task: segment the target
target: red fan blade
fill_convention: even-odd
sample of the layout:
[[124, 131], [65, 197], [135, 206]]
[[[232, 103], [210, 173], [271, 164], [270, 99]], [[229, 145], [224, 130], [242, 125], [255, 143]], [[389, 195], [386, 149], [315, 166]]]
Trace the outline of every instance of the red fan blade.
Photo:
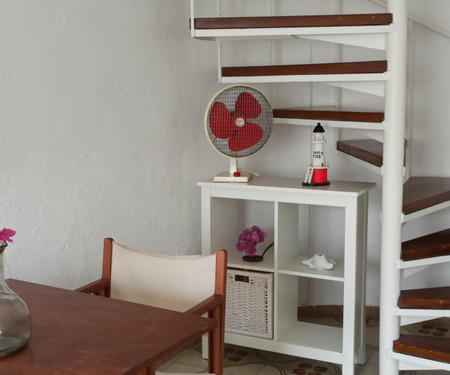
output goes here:
[[238, 97], [236, 101], [235, 108], [235, 114], [239, 114], [244, 116], [247, 118], [254, 119], [258, 117], [262, 113], [262, 109], [260, 105], [254, 96], [246, 92], [242, 92]]
[[253, 146], [259, 142], [263, 136], [263, 132], [262, 128], [258, 125], [250, 122], [247, 122], [243, 127], [237, 128], [234, 134], [229, 141], [229, 146], [230, 150], [235, 152], [244, 150], [249, 148]]
[[209, 121], [211, 130], [214, 135], [215, 136], [221, 139], [226, 139], [230, 138], [233, 134], [236, 127], [233, 118], [230, 114], [225, 104], [221, 102], [215, 102], [212, 108], [210, 113], [210, 117]]

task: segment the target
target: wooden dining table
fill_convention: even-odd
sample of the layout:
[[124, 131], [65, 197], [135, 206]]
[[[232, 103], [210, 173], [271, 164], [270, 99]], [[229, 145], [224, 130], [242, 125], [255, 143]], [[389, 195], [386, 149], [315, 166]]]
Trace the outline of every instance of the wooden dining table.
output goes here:
[[156, 363], [180, 349], [190, 344], [215, 327], [217, 322], [212, 319], [179, 312], [52, 287], [12, 279], [8, 279], [6, 284], [23, 299], [29, 308], [32, 324], [32, 335], [28, 344], [21, 350], [9, 356], [0, 358], [0, 375], [85, 375], [154, 374]]

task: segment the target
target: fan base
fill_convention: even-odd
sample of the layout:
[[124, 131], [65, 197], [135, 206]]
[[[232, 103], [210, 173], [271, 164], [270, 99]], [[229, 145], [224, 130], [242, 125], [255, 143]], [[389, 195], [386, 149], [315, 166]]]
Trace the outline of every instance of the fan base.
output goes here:
[[240, 176], [235, 176], [228, 171], [220, 171], [214, 178], [214, 182], [237, 182], [246, 183], [250, 181], [253, 175], [251, 172], [247, 171], [242, 171]]

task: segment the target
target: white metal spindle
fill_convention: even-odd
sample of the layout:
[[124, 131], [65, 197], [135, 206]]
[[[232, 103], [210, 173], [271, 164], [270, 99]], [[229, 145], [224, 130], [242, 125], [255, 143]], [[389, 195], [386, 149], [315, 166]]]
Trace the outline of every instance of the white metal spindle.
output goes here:
[[[222, 45], [220, 40], [217, 40], [217, 44], [218, 62], [218, 82], [221, 82], [222, 80]], [[217, 0], [217, 15], [218, 17], [222, 17], [222, 4], [221, 0]]]
[[195, 8], [194, 10], [195, 5], [194, 4], [195, 0], [190, 0], [190, 17], [191, 33], [191, 37], [195, 37], [195, 27], [194, 23], [195, 15]]
[[410, 141], [412, 137], [411, 134], [412, 121], [413, 91], [413, 84], [414, 50], [413, 35], [414, 25], [412, 20], [408, 20], [408, 25], [407, 58], [407, 67], [406, 71], [407, 77], [406, 85], [405, 122], [405, 137], [407, 141], [405, 148], [405, 176], [407, 180], [410, 176], [411, 170], [411, 162], [410, 158], [411, 152], [411, 143]]

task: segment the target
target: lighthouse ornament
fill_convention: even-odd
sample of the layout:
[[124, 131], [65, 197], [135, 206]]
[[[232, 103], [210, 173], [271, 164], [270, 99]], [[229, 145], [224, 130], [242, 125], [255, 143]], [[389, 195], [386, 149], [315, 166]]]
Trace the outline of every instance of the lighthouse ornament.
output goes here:
[[327, 179], [328, 163], [325, 162], [324, 153], [324, 144], [326, 141], [324, 135], [325, 131], [319, 122], [313, 130], [312, 143], [312, 163], [308, 167], [303, 185], [310, 186], [323, 186], [331, 184]]

